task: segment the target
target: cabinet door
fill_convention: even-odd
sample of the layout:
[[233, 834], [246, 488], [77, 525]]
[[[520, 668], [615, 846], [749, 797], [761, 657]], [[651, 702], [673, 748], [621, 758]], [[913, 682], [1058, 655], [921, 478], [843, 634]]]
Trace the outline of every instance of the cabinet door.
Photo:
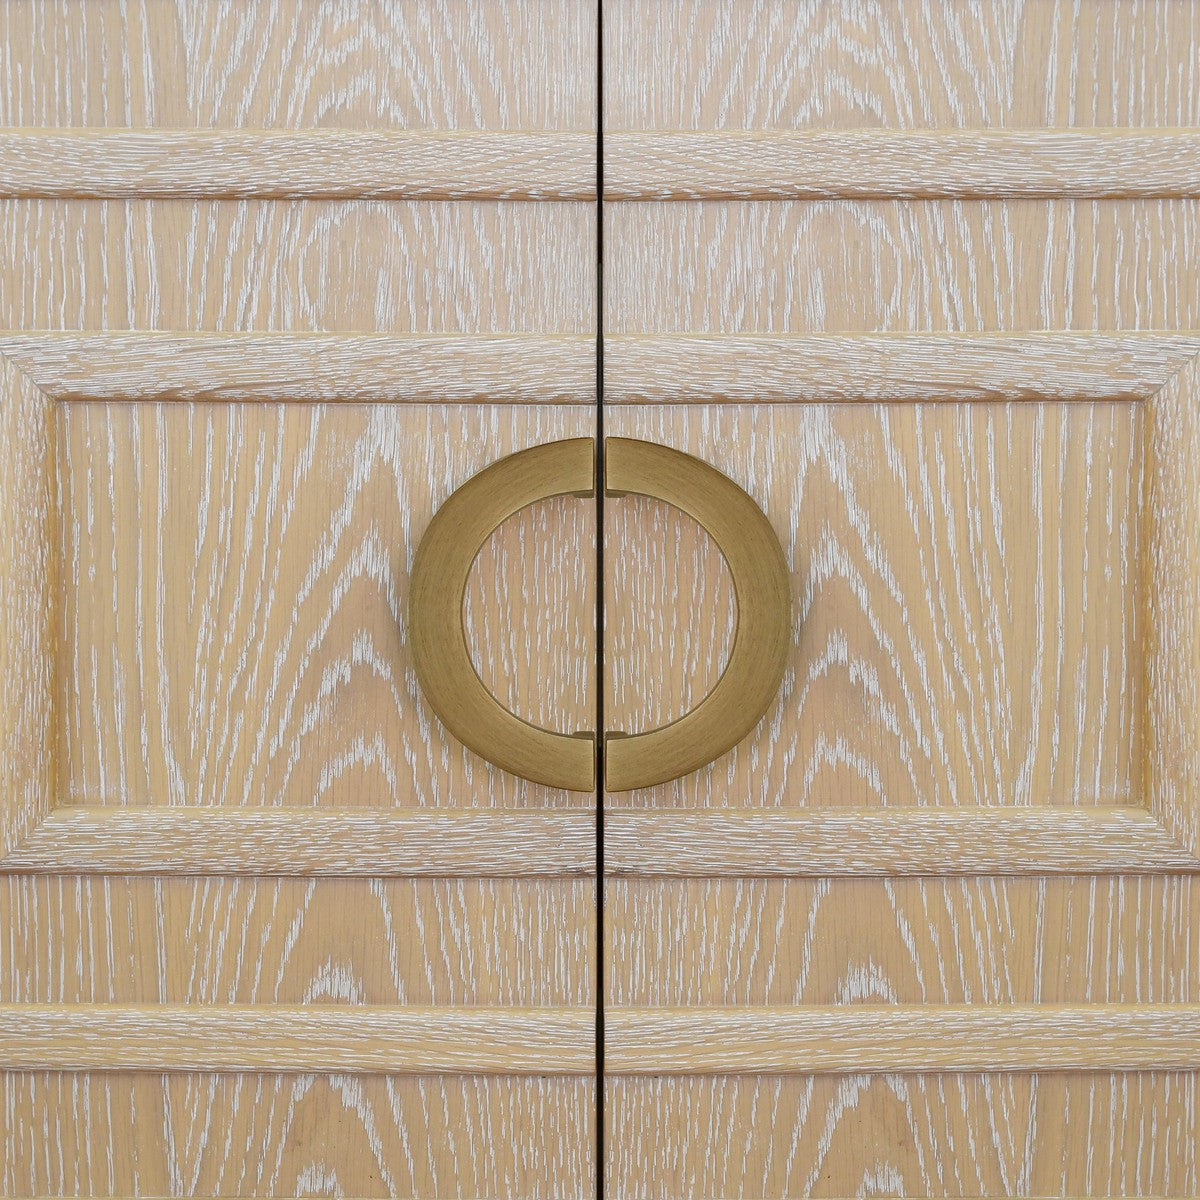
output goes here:
[[[0, 1194], [16, 1196], [584, 1196], [594, 1194], [595, 795], [532, 785], [488, 765], [447, 734], [424, 701], [412, 666], [407, 607], [412, 555], [435, 510], [466, 478], [514, 449], [594, 432], [594, 9], [572, 0], [200, 3], [12, 0], [0, 11], [0, 645]], [[564, 733], [593, 727], [595, 502], [561, 497], [515, 515], [486, 544], [468, 584], [463, 618], [483, 681], [518, 715]]]
[[[791, 654], [781, 691], [752, 736], [707, 767], [670, 783], [605, 796], [605, 1170], [612, 1197], [972, 1196], [1193, 1196], [1200, 1190], [1200, 928], [1196, 614], [1200, 593], [1200, 343], [1199, 8], [1181, 3], [1025, 3], [611, 0], [605, 5], [605, 433], [660, 441], [705, 459], [746, 489], [772, 521], [789, 562], [794, 610]], [[606, 509], [606, 726], [632, 733], [667, 723], [700, 701], [722, 672], [738, 615], [729, 571], [701, 526], [652, 498], [618, 497]]]

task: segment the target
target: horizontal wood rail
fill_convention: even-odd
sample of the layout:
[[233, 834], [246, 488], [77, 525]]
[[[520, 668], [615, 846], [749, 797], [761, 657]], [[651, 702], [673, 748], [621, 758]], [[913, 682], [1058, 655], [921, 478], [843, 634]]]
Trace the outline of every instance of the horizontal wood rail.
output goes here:
[[595, 343], [592, 337], [569, 335], [466, 335], [462, 336], [301, 334], [185, 334], [138, 331], [105, 333], [0, 332], [0, 354], [15, 364], [46, 395], [54, 400], [343, 402], [360, 403], [595, 403]]
[[685, 877], [926, 876], [1191, 872], [1200, 871], [1200, 862], [1163, 829], [1149, 812], [1135, 807], [874, 808], [628, 810], [609, 807], [604, 815], [605, 870], [612, 875]]
[[605, 402], [616, 404], [746, 402], [768, 403], [1069, 401], [1148, 400], [1200, 351], [1200, 333], [1055, 332], [1010, 334], [922, 333], [766, 335], [612, 335], [605, 338]]
[[591, 1007], [551, 1008], [372, 1006], [339, 1004], [301, 1006], [202, 1005], [0, 1005], [0, 1070], [327, 1072], [407, 1074], [458, 1073], [487, 1074], [590, 1075], [595, 1071], [595, 1012]]
[[326, 809], [157, 807], [67, 807], [55, 809], [0, 864], [1, 872], [343, 876], [476, 876], [489, 877], [587, 875], [595, 873], [595, 815], [588, 809]]
[[0, 130], [0, 197], [336, 199], [340, 198], [501, 199], [594, 199], [596, 194], [595, 137], [594, 132], [314, 130], [97, 129], [12, 129]]
[[1195, 1070], [1200, 1067], [1200, 1005], [984, 1005], [890, 1006], [858, 1004], [820, 1007], [608, 1008], [605, 1013], [605, 1076], [676, 1074], [770, 1073], [787, 1074], [833, 1073]]
[[1079, 129], [951, 129], [908, 131], [873, 129], [838, 131], [614, 131], [604, 134], [605, 199], [798, 199], [851, 198], [916, 199], [1200, 197], [1200, 131], [1192, 129]]

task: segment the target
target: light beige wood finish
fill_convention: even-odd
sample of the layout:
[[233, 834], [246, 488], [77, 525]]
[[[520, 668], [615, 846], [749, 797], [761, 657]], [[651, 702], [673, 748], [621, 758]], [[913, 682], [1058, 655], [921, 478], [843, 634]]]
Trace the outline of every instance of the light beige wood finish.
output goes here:
[[595, 132], [595, 9], [589, 0], [483, 0], [477, 4], [435, 0], [419, 5], [334, 0], [316, 5], [285, 0], [246, 0], [234, 10], [162, 0], [49, 0], [45, 3], [5, 0], [0, 7], [0, 44], [4, 45], [6, 76], [0, 100], [0, 126], [250, 129], [568, 130]]
[[132, 131], [0, 131], [0, 196], [117, 198], [132, 197], [214, 198], [241, 197], [329, 199], [345, 197], [458, 199], [479, 198], [550, 199], [589, 199], [595, 196], [595, 138], [593, 133], [513, 132], [250, 131], [141, 129]]
[[594, 340], [579, 335], [422, 335], [252, 334], [90, 333], [0, 333], [0, 354], [19, 367], [42, 394], [54, 400], [319, 403], [594, 403]]
[[829, 132], [612, 133], [605, 137], [605, 194], [608, 199], [866, 197], [917, 198], [1071, 197], [1076, 198], [1193, 197], [1200, 195], [1200, 133], [1182, 130], [1019, 130], [983, 130], [900, 132], [881, 130]]
[[1050, 1004], [1023, 1006], [921, 1006], [845, 1004], [827, 1007], [606, 1009], [606, 1028], [613, 1041], [606, 1058], [606, 1075], [835, 1073], [866, 1074], [1041, 1070], [1111, 1071], [1140, 1069], [1193, 1070], [1200, 1068], [1200, 1005], [1117, 1006], [1093, 1005], [1074, 1007]]
[[594, 1012], [590, 1007], [572, 1008], [428, 1007], [329, 1004], [300, 1006], [49, 1006], [23, 1005], [0, 1007], [0, 1065], [11, 1070], [208, 1071], [334, 1072], [339, 1073], [593, 1075]]
[[[706, 459], [755, 494], [786, 547], [797, 608], [791, 669], [773, 711], [725, 761], [678, 784], [606, 797], [606, 1169], [612, 1194], [643, 1197], [956, 1196], [1192, 1196], [1200, 1186], [1195, 1011], [1198, 998], [1193, 671], [1192, 432], [1200, 304], [1194, 150], [1200, 111], [1196, 6], [1128, 0], [1014, 0], [990, 5], [756, 0], [611, 0], [605, 22], [605, 297], [607, 433], [660, 440]], [[726, 570], [701, 531], [655, 505], [607, 510], [606, 649], [611, 662], [604, 711], [648, 725], [677, 714], [721, 672], [735, 614]], [[1151, 368], [1135, 349], [1182, 338]]]
[[[2, 994], [61, 1051], [69, 1022], [132, 1014], [138, 1071], [116, 1047], [66, 1069], [8, 1069], [0, 1081], [0, 1191], [7, 1195], [584, 1196], [594, 1193], [594, 798], [533, 789], [488, 768], [446, 735], [421, 701], [405, 650], [404, 609], [412, 550], [436, 506], [463, 479], [510, 450], [565, 436], [592, 436], [595, 212], [586, 167], [595, 130], [595, 6], [518, 0], [424, 4], [253, 0], [246, 4], [0, 2], [0, 125], [22, 162], [0, 216], [0, 326], [8, 337], [0, 412], [45, 431], [5, 449], [0, 485], [37, 516], [39, 489], [51, 499], [47, 551], [60, 606], [44, 639], [22, 638], [53, 661], [26, 660], [27, 713], [0, 734], [32, 744], [43, 730], [35, 683], [52, 689], [53, 755], [39, 752], [14, 837], [30, 854], [0, 880]], [[518, 513], [484, 548], [466, 598], [473, 652], [506, 705], [534, 719], [590, 722], [594, 641], [594, 511], [564, 499]], [[209, 1007], [208, 1064], [243, 1063], [254, 1071], [186, 1070], [184, 1031]], [[495, 201], [499, 196], [587, 196], [586, 200]]]
[[1194, 51], [1200, 36], [1200, 15], [1192, 4], [1163, 0], [1008, 0], [984, 8], [934, 0], [895, 4], [877, 0], [793, 0], [610, 0], [605, 22], [605, 133], [658, 130], [809, 131], [878, 128], [941, 131], [978, 128], [1179, 128], [1200, 126], [1200, 83]]
[[1200, 333], [1149, 333], [1113, 334], [1075, 332], [1023, 334], [846, 334], [717, 336], [694, 334], [608, 337], [605, 350], [606, 402], [694, 404], [700, 402], [803, 403], [899, 403], [932, 402], [1143, 400], [1154, 395], [1200, 352]]

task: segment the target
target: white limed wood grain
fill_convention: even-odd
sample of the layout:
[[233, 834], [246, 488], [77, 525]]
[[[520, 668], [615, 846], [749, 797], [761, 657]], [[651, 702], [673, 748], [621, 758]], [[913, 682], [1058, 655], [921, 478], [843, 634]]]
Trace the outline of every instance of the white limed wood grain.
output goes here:
[[914, 0], [901, 4], [877, 0], [611, 0], [605, 11], [605, 128], [609, 131], [641, 130], [946, 129], [990, 127], [1194, 127], [1200, 124], [1200, 75], [1194, 50], [1200, 38], [1200, 18], [1192, 4], [1160, 0], [1006, 0], [983, 7], [942, 0]]
[[437, 1074], [593, 1074], [595, 1013], [589, 1008], [383, 1007], [354, 1004], [318, 1004], [301, 1006], [216, 1005], [212, 1006], [20, 1005], [0, 1007], [0, 1067], [11, 1070], [190, 1071], [238, 1071]]
[[343, 403], [594, 403], [594, 341], [583, 336], [414, 336], [306, 334], [177, 334], [123, 333], [0, 334], [0, 354], [16, 363], [45, 395], [56, 400]]
[[607, 1003], [618, 1007], [667, 1006], [894, 1004], [903, 1005], [1200, 1004], [1200, 876], [1114, 875], [909, 878], [628, 878], [609, 881], [606, 898]]
[[97, 808], [66, 806], [49, 814], [0, 861], [0, 871], [178, 874], [281, 874], [305, 876], [441, 876], [584, 875], [594, 870], [596, 825], [590, 813], [529, 809], [458, 811], [393, 811], [365, 808], [310, 810], [291, 808], [243, 809], [179, 807]]
[[[753, 734], [711, 766], [673, 783], [610, 798], [620, 808], [1051, 806], [1142, 804], [1141, 491], [1140, 406], [1130, 403], [1001, 404], [761, 405], [615, 405], [606, 415], [606, 432], [674, 445], [712, 464], [747, 490], [771, 520], [791, 565], [794, 645], [779, 697]], [[606, 725], [633, 733], [678, 717], [684, 671], [712, 679], [728, 649], [728, 588], [721, 578], [680, 572], [707, 540], [699, 531], [656, 522], [651, 510], [638, 506], [606, 527], [606, 634], [609, 659], [620, 665], [630, 653], [641, 672], [607, 671]], [[686, 585], [706, 606], [679, 605], [677, 592]]]
[[[610, 1131], [609, 1178], [624, 1181], [633, 1195], [738, 1197], [848, 1195], [854, 1180], [874, 1194], [913, 1197], [981, 1196], [1082, 1197], [1191, 1196], [1200, 1181], [1200, 1159], [1195, 1132], [1200, 1110], [1197, 1072], [1007, 1074], [754, 1076], [615, 1078], [609, 1087], [606, 1126]], [[725, 1145], [731, 1129], [737, 1133], [737, 1154], [708, 1154], [713, 1145]]]
[[1077, 198], [1190, 197], [1200, 196], [1200, 135], [1186, 130], [948, 130], [898, 133], [874, 129], [848, 132], [641, 132], [605, 134], [605, 199], [908, 198], [956, 198], [1063, 197]]
[[273, 1005], [340, 1004], [444, 1006], [589, 1007], [594, 998], [595, 886], [589, 879], [404, 878], [297, 878], [85, 875], [60, 874], [0, 878], [0, 920], [5, 931], [5, 952], [0, 961], [0, 1004]]
[[896, 201], [830, 201], [611, 203], [605, 204], [605, 330], [610, 335], [688, 334], [731, 335], [940, 331], [972, 334], [1070, 330], [1159, 332], [1200, 329], [1200, 293], [1191, 283], [1200, 273], [1200, 202], [1190, 201]]
[[1144, 810], [1132, 807], [1077, 809], [1037, 806], [1028, 808], [956, 809], [937, 808], [857, 809], [661, 809], [651, 812], [612, 810], [605, 818], [605, 867], [614, 874], [705, 876], [974, 875], [1200, 871], [1200, 860]]
[[1148, 402], [1147, 437], [1146, 521], [1148, 532], [1144, 588], [1148, 610], [1146, 663], [1147, 723], [1146, 791], [1151, 812], [1170, 834], [1194, 853], [1200, 853], [1200, 695], [1196, 692], [1200, 671], [1200, 627], [1196, 621], [1200, 595], [1200, 361], [1194, 360]]
[[504, 0], [365, 3], [360, 0], [248, 0], [233, 7], [162, 0], [48, 0], [44, 3], [7, 0], [0, 7], [0, 45], [4, 46], [5, 86], [0, 92], [0, 126], [238, 128], [594, 130], [596, 11], [590, 0]]
[[[444, 730], [421, 696], [407, 641], [408, 577], [417, 544], [437, 506], [464, 481], [498, 457], [529, 445], [594, 432], [594, 410], [580, 406], [271, 405], [71, 404], [61, 410], [60, 483], [63, 606], [59, 724], [60, 802], [69, 804], [372, 808], [591, 807], [592, 797], [524, 782], [473, 755]], [[591, 502], [571, 498], [533, 507], [498, 530], [468, 590], [465, 612], [469, 642], [484, 659], [484, 679], [525, 719], [566, 734], [593, 727], [595, 515]]]
[[360, 201], [307, 202], [0, 200], [0, 262], [5, 278], [22, 284], [0, 290], [0, 327], [7, 330], [229, 332], [465, 335], [529, 333], [595, 335], [595, 205], [579, 203]]
[[[0, 1142], [0, 1185], [12, 1195], [152, 1197], [215, 1195], [274, 1198], [341, 1192], [349, 1196], [443, 1197], [538, 1196], [584, 1200], [594, 1194], [594, 1082], [585, 1077], [212, 1074], [11, 1072], [0, 1078], [0, 1102], [6, 1117], [5, 1137]], [[138, 1126], [137, 1154], [112, 1152], [129, 1144], [132, 1114]]]
[[858, 1075], [904, 1072], [1180, 1070], [1200, 1070], [1200, 1005], [1155, 1005], [909, 1006], [858, 1004], [818, 1007], [606, 1008], [605, 1076], [681, 1074], [806, 1074], [836, 1072]]
[[722, 337], [710, 335], [614, 336], [605, 340], [605, 400], [614, 403], [869, 403], [1133, 400], [1147, 399], [1200, 352], [1200, 334], [1046, 333], [1036, 334], [886, 334]]
[[53, 737], [56, 672], [54, 642], [59, 578], [53, 548], [58, 527], [53, 482], [53, 458], [56, 442], [56, 406], [11, 365], [0, 359], [0, 857], [31, 833], [46, 814], [54, 800]]
[[9, 197], [326, 199], [364, 197], [383, 199], [591, 199], [596, 191], [595, 137], [592, 133], [509, 132], [392, 132], [349, 130], [298, 131], [152, 130], [0, 130], [0, 196]]

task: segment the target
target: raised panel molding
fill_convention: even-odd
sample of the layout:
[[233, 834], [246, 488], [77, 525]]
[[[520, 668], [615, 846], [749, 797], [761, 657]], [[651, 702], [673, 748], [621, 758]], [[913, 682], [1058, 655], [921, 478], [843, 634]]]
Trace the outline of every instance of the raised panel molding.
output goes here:
[[605, 134], [605, 198], [614, 200], [887, 198], [891, 199], [1128, 198], [1200, 196], [1200, 133], [1182, 129], [948, 129], [917, 131], [868, 129], [826, 132], [754, 131], [617, 131]]
[[318, 130], [313, 131], [141, 129], [21, 130], [0, 130], [0, 197], [320, 199], [454, 199], [591, 200], [596, 192], [595, 135], [570, 132]]

